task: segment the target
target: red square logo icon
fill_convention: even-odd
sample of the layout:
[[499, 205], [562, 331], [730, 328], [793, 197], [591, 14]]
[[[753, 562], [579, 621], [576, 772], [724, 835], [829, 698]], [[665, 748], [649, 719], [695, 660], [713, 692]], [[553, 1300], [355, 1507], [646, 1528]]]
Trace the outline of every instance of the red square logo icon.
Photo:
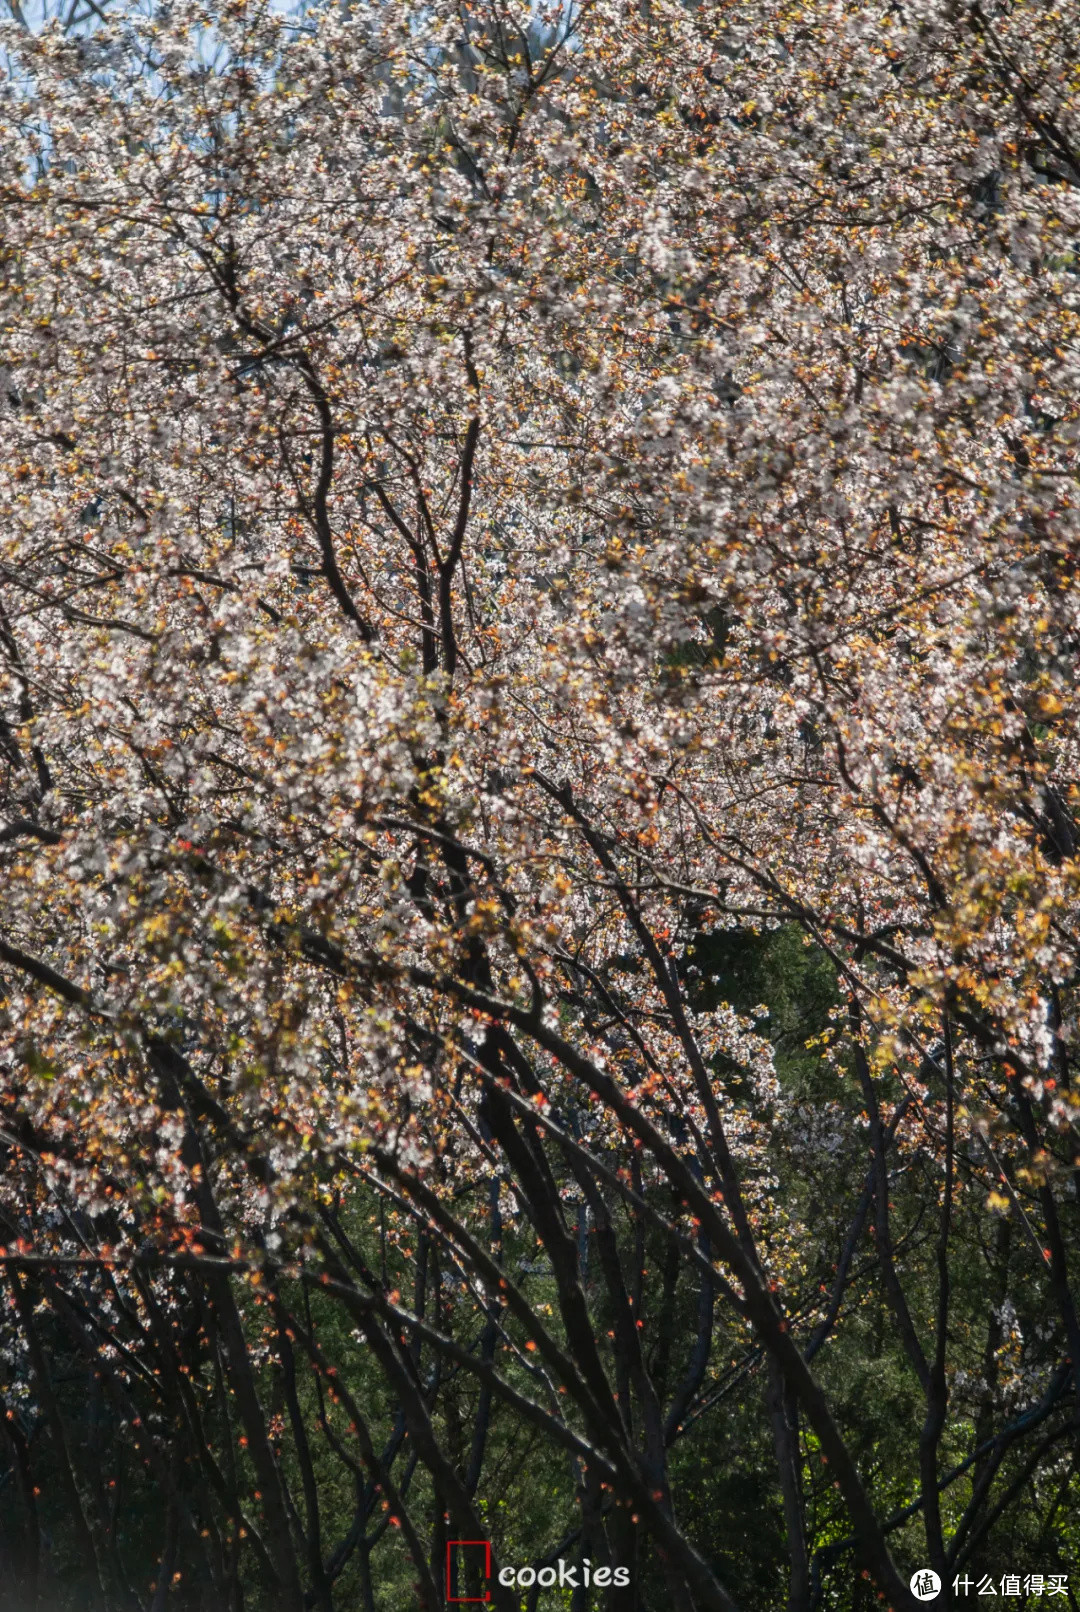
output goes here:
[[446, 1573], [446, 1590], [448, 1604], [490, 1602], [490, 1591], [486, 1590], [481, 1595], [471, 1595], [458, 1593], [469, 1581], [468, 1565], [473, 1567], [475, 1577], [477, 1568], [484, 1583], [490, 1582], [491, 1573], [491, 1546], [489, 1541], [452, 1540], [447, 1542]]

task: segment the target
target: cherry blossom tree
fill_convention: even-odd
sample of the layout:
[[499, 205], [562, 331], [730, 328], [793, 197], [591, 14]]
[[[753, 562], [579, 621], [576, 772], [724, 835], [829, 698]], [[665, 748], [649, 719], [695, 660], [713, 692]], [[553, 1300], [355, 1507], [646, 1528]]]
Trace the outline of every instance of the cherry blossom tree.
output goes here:
[[[532, 1464], [559, 1497], [528, 1559], [632, 1566], [605, 1606], [732, 1612], [741, 1572], [695, 1509], [692, 1450], [725, 1414], [761, 1429], [787, 1607], [914, 1605], [907, 1574], [928, 1563], [947, 1586], [1030, 1510], [1029, 1539], [1059, 1540], [1080, 1452], [1080, 1326], [1076, 1305], [1076, 500], [1080, 56], [1068, 15], [1038, 3], [757, 4], [359, 5], [302, 11], [184, 3], [12, 18], [5, 31], [0, 670], [5, 1353], [12, 1590], [30, 1604], [320, 1607], [443, 1606], [448, 1541], [493, 1538], [496, 1569], [533, 1535], [498, 1508], [515, 1471]], [[890, 1332], [904, 1408], [890, 1468], [844, 1382], [873, 1317]], [[739, 960], [773, 944], [829, 983], [812, 1027], [734, 989]], [[68, 1522], [59, 1548], [40, 1518], [54, 1496]], [[521, 1604], [495, 1574], [493, 1605]]]

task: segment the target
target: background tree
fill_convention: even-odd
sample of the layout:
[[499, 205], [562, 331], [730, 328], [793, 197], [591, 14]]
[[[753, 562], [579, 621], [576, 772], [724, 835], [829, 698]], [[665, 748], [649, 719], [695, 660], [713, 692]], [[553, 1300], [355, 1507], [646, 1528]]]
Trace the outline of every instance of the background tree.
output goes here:
[[511, 9], [484, 3], [277, 12], [250, 4], [12, 18], [5, 40], [0, 668], [6, 1473], [0, 1504], [12, 1605], [440, 1607], [447, 1539], [491, 1537], [500, 1563], [628, 1565], [629, 1585], [533, 1590], [571, 1608], [909, 1607], [912, 1567], [958, 1572], [1068, 1572], [1077, 1463], [1075, 785], [1078, 61], [1069, 19], [1043, 5], [755, 6]]

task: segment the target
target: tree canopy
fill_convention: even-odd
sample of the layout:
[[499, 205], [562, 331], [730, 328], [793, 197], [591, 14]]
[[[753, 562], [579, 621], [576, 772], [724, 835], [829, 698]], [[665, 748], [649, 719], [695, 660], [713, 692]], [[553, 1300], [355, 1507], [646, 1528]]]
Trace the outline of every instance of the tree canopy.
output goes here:
[[[1077, 710], [1080, 381], [1080, 41], [1070, 9], [1038, 0], [437, 1], [272, 7], [255, 0], [76, 1], [53, 16], [7, 1], [0, 110], [0, 1243], [0, 1494], [5, 1606], [129, 1612], [444, 1608], [449, 1589], [529, 1612], [913, 1609], [912, 1570], [933, 1568], [952, 1607], [958, 1574], [1066, 1574], [1076, 1557], [1080, 1446]], [[579, 1577], [511, 1589], [499, 1570], [562, 1563]], [[453, 1540], [492, 1541], [488, 1581]]]

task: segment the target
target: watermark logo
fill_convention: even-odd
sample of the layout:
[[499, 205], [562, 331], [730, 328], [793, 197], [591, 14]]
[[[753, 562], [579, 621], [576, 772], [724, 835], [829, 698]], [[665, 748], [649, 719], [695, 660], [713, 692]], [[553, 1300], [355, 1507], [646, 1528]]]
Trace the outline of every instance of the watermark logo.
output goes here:
[[1069, 1574], [1030, 1573], [1023, 1575], [1013, 1572], [1005, 1573], [998, 1581], [985, 1574], [977, 1578], [966, 1572], [953, 1577], [953, 1594], [958, 1598], [970, 1595], [1015, 1598], [1024, 1597], [1026, 1606], [1029, 1597], [1068, 1598], [1071, 1605], [1075, 1605], [1069, 1585]]
[[[630, 1570], [626, 1567], [602, 1565], [594, 1566], [588, 1557], [578, 1564], [559, 1559], [540, 1567], [503, 1565], [498, 1572], [498, 1583], [505, 1588], [530, 1589], [535, 1586], [540, 1588], [625, 1587], [630, 1584]], [[469, 1581], [468, 1565], [472, 1565], [472, 1581], [489, 1585], [492, 1577], [491, 1546], [489, 1541], [452, 1540], [447, 1543], [446, 1572], [447, 1602], [453, 1605], [491, 1601], [491, 1590], [486, 1588], [481, 1594], [462, 1594], [460, 1588]]]
[[[1070, 1597], [1068, 1575], [1035, 1573], [1023, 1575], [1011, 1572], [994, 1581], [988, 1573], [976, 1578], [966, 1572], [953, 1577], [952, 1586], [954, 1598], [965, 1598], [969, 1595], [983, 1597], [1024, 1598], [1026, 1604], [1029, 1597]], [[930, 1568], [917, 1569], [910, 1579], [910, 1589], [915, 1598], [921, 1601], [935, 1600], [941, 1591], [942, 1585], [939, 1575]]]
[[542, 1588], [567, 1587], [576, 1588], [581, 1583], [586, 1587], [593, 1585], [601, 1588], [610, 1586], [627, 1587], [630, 1581], [630, 1570], [625, 1567], [593, 1566], [589, 1558], [585, 1558], [580, 1566], [559, 1558], [555, 1565], [547, 1565], [537, 1569], [531, 1566], [519, 1567], [505, 1566], [499, 1570], [498, 1580], [501, 1585], [525, 1589], [536, 1585]]
[[[446, 1590], [448, 1603], [459, 1604], [470, 1602], [489, 1602], [491, 1598], [490, 1589], [479, 1595], [463, 1595], [458, 1593], [459, 1586], [466, 1581], [465, 1562], [472, 1560], [476, 1574], [485, 1585], [491, 1582], [491, 1546], [489, 1541], [454, 1540], [446, 1543]], [[472, 1553], [462, 1561], [464, 1552]]]

